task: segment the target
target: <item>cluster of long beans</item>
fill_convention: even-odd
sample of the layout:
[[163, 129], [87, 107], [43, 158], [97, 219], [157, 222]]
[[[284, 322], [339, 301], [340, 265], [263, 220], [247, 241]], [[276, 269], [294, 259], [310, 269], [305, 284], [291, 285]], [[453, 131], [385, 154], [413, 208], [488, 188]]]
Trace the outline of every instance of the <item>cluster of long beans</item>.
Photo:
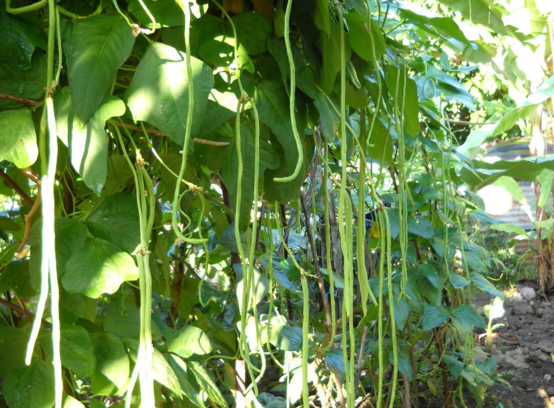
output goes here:
[[120, 133], [118, 127], [113, 126], [125, 158], [132, 172], [135, 183], [140, 232], [140, 243], [135, 252], [139, 273], [140, 305], [140, 340], [136, 363], [130, 380], [125, 407], [129, 408], [131, 404], [131, 395], [136, 381], [139, 377], [142, 403], [146, 406], [154, 406], [154, 395], [152, 371], [152, 360], [153, 350], [151, 328], [152, 288], [152, 279], [150, 267], [150, 253], [149, 246], [154, 220], [156, 201], [153, 184], [146, 168], [147, 164], [143, 159], [127, 128], [123, 127], [137, 155], [134, 166], [127, 152]]
[[[56, 27], [58, 39], [58, 50], [61, 55], [61, 40], [59, 31], [59, 13], [54, 0], [48, 0], [48, 35], [46, 85], [45, 109], [43, 113], [40, 125], [39, 147], [41, 159], [41, 167], [42, 176], [41, 185], [42, 209], [41, 266], [41, 286], [37, 309], [26, 354], [26, 365], [31, 364], [35, 344], [39, 334], [49, 292], [51, 300], [51, 308], [54, 376], [55, 380], [55, 408], [62, 408], [63, 383], [60, 347], [59, 290], [57, 271], [55, 247], [55, 202], [54, 191], [58, 149], [57, 144], [57, 132], [53, 101], [54, 91], [57, 85], [61, 69], [61, 57], [55, 79], [54, 77], [54, 60]], [[26, 8], [16, 9], [16, 13], [26, 12], [34, 10], [34, 8]], [[43, 6], [47, 3], [41, 2]]]

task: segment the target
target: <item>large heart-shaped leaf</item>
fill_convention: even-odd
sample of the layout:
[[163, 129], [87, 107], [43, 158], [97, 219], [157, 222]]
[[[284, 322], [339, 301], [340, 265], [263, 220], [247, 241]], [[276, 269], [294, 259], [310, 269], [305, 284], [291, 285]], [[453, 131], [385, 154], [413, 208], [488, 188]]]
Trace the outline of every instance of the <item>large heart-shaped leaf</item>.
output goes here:
[[124, 389], [128, 379], [130, 371], [129, 366], [129, 359], [122, 340], [112, 334], [103, 332], [91, 333], [90, 337], [94, 347], [94, 354], [97, 360], [96, 368], [91, 378], [92, 382], [91, 387], [94, 395], [113, 395]]
[[0, 377], [3, 377], [13, 369], [19, 368], [25, 366], [25, 356], [29, 335], [29, 330], [25, 330], [17, 327], [3, 326], [0, 329]]
[[386, 52], [385, 48], [386, 46], [380, 26], [371, 19], [371, 34], [368, 25], [368, 17], [359, 14], [353, 13], [344, 16], [349, 28], [349, 40], [353, 50], [362, 58], [368, 61], [374, 61], [373, 53], [374, 51], [377, 58], [378, 58]]
[[461, 329], [466, 332], [471, 332], [473, 326], [481, 328], [485, 328], [486, 324], [482, 317], [478, 314], [474, 308], [469, 305], [460, 305], [452, 311], [452, 321], [455, 325]]
[[[62, 364], [78, 374], [86, 376], [91, 376], [96, 366], [96, 358], [93, 352], [93, 346], [88, 333], [82, 326], [62, 326], [60, 333], [61, 335], [60, 351]], [[51, 333], [48, 332], [41, 336], [40, 342], [43, 349], [50, 355], [52, 355], [52, 342]]]
[[88, 122], [93, 116], [104, 99], [106, 92], [114, 80], [118, 69], [130, 54], [134, 44], [134, 39], [132, 31], [123, 17], [119, 15], [108, 15], [104, 14], [85, 19], [73, 19], [68, 21], [63, 32], [63, 48], [67, 61], [69, 83], [72, 90], [72, 106], [77, 117], [84, 123]]
[[92, 298], [96, 298], [105, 293], [114, 293], [124, 281], [132, 281], [138, 279], [138, 270], [131, 256], [118, 247], [109, 242], [98, 238], [94, 238], [74, 254], [67, 263], [66, 272], [62, 280], [65, 289], [70, 293], [81, 293]]
[[[64, 275], [67, 262], [73, 254], [84, 245], [87, 237], [88, 231], [84, 223], [74, 218], [55, 218], [55, 231], [56, 235], [55, 246], [57, 269], [58, 276], [60, 277]], [[40, 274], [42, 254], [41, 236], [42, 226], [42, 222], [35, 222], [32, 227], [28, 242], [31, 248], [30, 267], [30, 279], [32, 286], [38, 289], [40, 286]]]
[[55, 398], [54, 393], [54, 375], [52, 366], [39, 358], [33, 358], [31, 365], [20, 370], [10, 372], [6, 377], [3, 384], [3, 389], [5, 400], [10, 408], [38, 408], [53, 407]]
[[0, 161], [5, 160], [13, 162], [17, 167], [22, 168], [28, 167], [36, 161], [38, 154], [38, 148], [36, 142], [36, 134], [30, 109], [22, 109], [0, 112]]
[[[44, 32], [20, 17], [10, 15], [5, 10], [3, 6], [0, 10], [0, 27], [3, 27], [0, 31], [0, 63], [4, 63], [10, 65], [15, 68], [25, 71], [31, 67], [32, 56], [36, 47], [39, 46], [46, 49], [46, 44]], [[10, 76], [14, 75], [10, 72]]]
[[207, 370], [199, 363], [195, 361], [191, 361], [186, 365], [192, 372], [197, 382], [200, 386], [200, 389], [207, 393], [210, 399], [218, 405], [218, 406], [226, 408], [228, 406], [221, 392]]
[[[175, 26], [184, 26], [184, 15], [181, 4], [183, 3], [173, 0], [142, 0], [145, 6], [154, 17], [157, 25], [161, 25], [170, 27]], [[129, 4], [128, 8], [129, 12], [133, 14], [142, 25], [152, 27], [152, 22], [150, 18], [139, 0], [129, 0]], [[183, 28], [179, 27], [182, 35], [183, 35]]]
[[31, 283], [30, 277], [29, 264], [29, 260], [22, 260], [9, 263], [0, 275], [0, 293], [4, 293], [10, 290], [14, 291], [22, 298], [28, 298], [36, 296], [37, 292]]
[[110, 95], [103, 94], [100, 106], [86, 123], [79, 119], [74, 113], [71, 102], [76, 91], [72, 93], [69, 88], [65, 86], [56, 96], [54, 101], [56, 116], [57, 134], [68, 147], [72, 165], [81, 176], [88, 187], [99, 196], [106, 180], [107, 172], [108, 145], [104, 128], [106, 119], [123, 115], [125, 111], [124, 103], [120, 99]]
[[[174, 48], [161, 43], [154, 43], [149, 47], [141, 61], [130, 85], [125, 94], [126, 100], [135, 120], [144, 120], [157, 127], [177, 143], [183, 144], [189, 103], [188, 92], [188, 79], [185, 58], [185, 54]], [[194, 88], [194, 103], [192, 133], [197, 134], [200, 130], [210, 91], [214, 83], [212, 71], [208, 66], [198, 59], [191, 57], [192, 72]]]
[[[282, 148], [281, 165], [275, 170], [267, 171], [264, 180], [264, 187], [267, 200], [271, 202], [276, 200], [284, 204], [299, 197], [299, 188], [305, 179], [311, 163], [314, 145], [312, 136], [302, 137], [302, 152], [304, 156], [303, 165], [297, 178], [289, 182], [282, 183], [273, 181], [275, 177], [284, 177], [292, 174], [297, 163], [298, 153], [292, 129], [288, 95], [282, 81], [267, 80], [259, 82], [256, 103], [258, 108], [260, 120], [269, 127], [277, 139]], [[298, 131], [301, 136], [306, 124], [306, 115], [298, 111], [296, 118]]]
[[514, 33], [510, 28], [506, 27], [502, 20], [502, 16], [508, 13], [501, 5], [492, 5], [493, 2], [480, 0], [466, 0], [462, 1], [456, 0], [439, 0], [439, 2], [444, 4], [461, 13], [463, 17], [476, 24], [481, 24], [488, 28], [495, 33], [503, 35], [513, 35]]
[[130, 253], [134, 252], [140, 242], [140, 227], [138, 219], [138, 209], [135, 195], [134, 196], [121, 193], [117, 193], [106, 198], [90, 215], [87, 221], [87, 225], [92, 234], [97, 237], [110, 242]]
[[168, 343], [168, 350], [179, 355], [184, 358], [190, 358], [193, 354], [202, 355], [208, 354], [212, 350], [212, 346], [208, 337], [202, 330], [194, 326], [188, 325], [184, 325], [177, 333], [175, 337], [170, 341]]
[[273, 31], [271, 22], [265, 15], [258, 13], [240, 13], [232, 17], [233, 22], [236, 28], [238, 41], [246, 50], [251, 55], [257, 55], [263, 52], [267, 51], [267, 41], [269, 34]]
[[442, 306], [438, 306], [426, 305], [425, 308], [423, 318], [423, 330], [430, 330], [438, 326], [449, 318], [450, 318], [450, 314], [449, 310]]
[[[30, 99], [34, 100], [38, 99], [43, 95], [46, 82], [46, 65], [47, 59], [45, 55], [39, 53], [35, 53], [32, 58], [31, 63], [31, 68], [27, 71], [23, 71], [18, 69], [14, 69], [9, 63], [0, 63], [0, 93], [26, 99]], [[18, 108], [24, 106], [18, 102], [0, 99], [0, 108]]]
[[127, 338], [138, 339], [140, 335], [140, 308], [134, 303], [134, 299], [129, 298], [125, 299], [115, 295], [110, 302], [103, 323], [103, 327], [106, 331], [114, 334], [123, 339]]
[[196, 406], [200, 408], [204, 408], [205, 406], [201, 393], [191, 384], [192, 376], [185, 363], [181, 358], [175, 355], [171, 354], [166, 354], [166, 359], [172, 368], [178, 379], [183, 395], [187, 398]]

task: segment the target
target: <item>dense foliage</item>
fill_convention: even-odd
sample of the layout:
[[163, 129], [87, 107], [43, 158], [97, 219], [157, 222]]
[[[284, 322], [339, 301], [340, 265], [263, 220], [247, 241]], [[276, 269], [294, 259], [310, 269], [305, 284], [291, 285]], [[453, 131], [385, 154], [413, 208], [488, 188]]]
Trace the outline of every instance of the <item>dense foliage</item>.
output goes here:
[[[474, 289], [503, 297], [485, 277], [495, 255], [473, 241], [470, 230], [498, 222], [486, 213], [476, 189], [498, 182], [517, 197], [521, 192], [514, 179], [542, 181], [542, 214], [534, 236], [547, 250], [552, 238], [552, 209], [548, 207], [554, 161], [550, 156], [492, 163], [480, 160], [480, 145], [494, 136], [530, 135], [543, 114], [548, 117], [554, 81], [549, 75], [551, 5], [548, 1], [508, 2], [442, 0], [425, 8], [409, 2], [295, 0], [217, 0], [191, 2], [180, 0], [43, 0], [36, 2], [0, 0], [0, 210], [0, 374], [3, 396], [9, 408], [132, 406], [152, 407], [261, 406], [356, 406], [428, 406], [433, 401], [482, 403], [485, 388], [496, 378], [494, 356], [474, 362], [473, 328], [488, 324], [470, 305]], [[525, 72], [529, 59], [536, 58], [543, 71]], [[468, 133], [471, 120], [495, 122]], [[481, 38], [469, 36], [471, 23], [479, 25]], [[495, 225], [501, 231], [520, 232], [507, 225]], [[526, 10], [528, 27], [516, 16]], [[512, 55], [517, 45], [527, 60]]]

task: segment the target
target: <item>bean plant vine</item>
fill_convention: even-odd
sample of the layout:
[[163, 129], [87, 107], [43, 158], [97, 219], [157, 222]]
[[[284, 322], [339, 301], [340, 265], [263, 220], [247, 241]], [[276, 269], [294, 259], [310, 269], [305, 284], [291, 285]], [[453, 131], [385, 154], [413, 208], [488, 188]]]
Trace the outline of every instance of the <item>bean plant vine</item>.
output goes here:
[[[462, 152], [469, 135], [453, 132], [448, 121], [469, 108], [472, 64], [483, 64], [485, 51], [465, 37], [452, 17], [431, 18], [402, 3], [375, 0], [339, 2], [278, 0], [185, 0], [41, 1], [30, 4], [14, 0], [0, 1], [0, 23], [16, 42], [7, 47], [0, 32], [0, 76], [8, 73], [10, 81], [0, 83], [0, 169], [5, 184], [0, 184], [0, 378], [7, 407], [282, 407], [365, 408], [370, 407], [477, 406], [497, 376], [494, 357], [475, 361], [473, 329], [487, 326], [472, 304], [472, 290], [503, 296], [484, 276], [491, 261], [487, 250], [474, 243], [472, 233], [489, 219], [474, 189], [493, 182], [487, 167]], [[472, 48], [474, 53], [460, 51], [459, 44]]]

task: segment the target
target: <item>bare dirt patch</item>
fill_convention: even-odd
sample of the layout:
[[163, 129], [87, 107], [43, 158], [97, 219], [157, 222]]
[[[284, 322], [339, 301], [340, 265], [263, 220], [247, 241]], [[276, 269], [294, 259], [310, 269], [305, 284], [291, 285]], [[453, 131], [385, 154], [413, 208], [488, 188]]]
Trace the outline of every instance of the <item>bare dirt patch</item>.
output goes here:
[[[505, 326], [495, 330], [496, 334], [489, 353], [497, 358], [497, 373], [508, 383], [503, 385], [500, 381], [488, 388], [485, 401], [485, 407], [500, 408], [515, 408], [519, 407], [532, 408], [554, 408], [554, 296], [547, 299], [535, 295], [534, 288], [520, 285], [515, 293], [506, 293], [508, 297], [504, 303], [505, 312], [503, 317], [496, 319], [495, 323], [503, 322]], [[478, 312], [482, 312], [482, 307], [490, 302], [491, 296], [479, 295], [472, 300]]]

